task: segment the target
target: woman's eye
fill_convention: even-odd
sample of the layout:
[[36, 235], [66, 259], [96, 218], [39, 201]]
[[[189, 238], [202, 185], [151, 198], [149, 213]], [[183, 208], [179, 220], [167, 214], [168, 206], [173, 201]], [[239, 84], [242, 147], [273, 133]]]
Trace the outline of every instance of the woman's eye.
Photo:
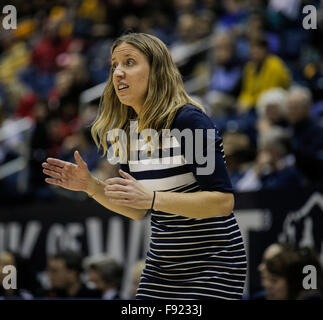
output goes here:
[[135, 64], [134, 63], [134, 60], [132, 59], [128, 59], [126, 63], [128, 66], [131, 65]]
[[[135, 61], [132, 59], [127, 59], [125, 63], [123, 64], [126, 66], [130, 66], [134, 65]], [[112, 70], [115, 70], [117, 68], [118, 64], [119, 63], [115, 63], [111, 65]]]

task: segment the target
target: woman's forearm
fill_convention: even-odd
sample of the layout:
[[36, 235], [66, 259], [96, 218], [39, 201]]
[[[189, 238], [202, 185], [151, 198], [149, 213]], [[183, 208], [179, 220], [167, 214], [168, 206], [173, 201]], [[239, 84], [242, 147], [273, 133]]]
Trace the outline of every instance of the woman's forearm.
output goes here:
[[139, 220], [143, 218], [148, 210], [142, 209], [137, 209], [119, 205], [110, 202], [105, 194], [104, 189], [105, 183], [92, 176], [91, 180], [90, 180], [87, 188], [86, 193], [103, 206], [109, 210], [128, 217], [135, 220]]
[[213, 191], [200, 191], [202, 192], [188, 193], [164, 192], [156, 192], [155, 202], [153, 208], [156, 210], [174, 214], [191, 218], [208, 218], [216, 216], [227, 216], [231, 214], [234, 206], [234, 197], [232, 193], [225, 193]]

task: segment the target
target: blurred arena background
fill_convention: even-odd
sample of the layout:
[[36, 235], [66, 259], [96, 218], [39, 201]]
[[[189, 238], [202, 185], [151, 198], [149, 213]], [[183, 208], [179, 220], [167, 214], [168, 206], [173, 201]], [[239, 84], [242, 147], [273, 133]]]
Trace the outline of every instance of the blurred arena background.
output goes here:
[[[23, 0], [11, 1], [1, 1], [0, 12], [5, 5], [14, 5], [17, 10], [17, 28], [9, 31], [2, 27], [0, 14], [0, 298], [72, 298], [133, 299], [147, 249], [149, 234], [149, 216], [142, 221], [131, 221], [106, 210], [84, 194], [71, 192], [45, 184], [41, 164], [48, 156], [73, 161], [73, 150], [78, 149], [94, 175], [102, 179], [106, 177], [106, 159], [102, 158], [91, 138], [90, 125], [95, 118], [100, 97], [109, 73], [111, 44], [116, 37], [128, 29], [155, 35], [165, 42], [181, 72], [188, 94], [203, 104], [223, 137], [227, 165], [236, 193], [236, 215], [242, 231], [248, 255], [248, 276], [245, 292], [245, 299], [298, 299], [305, 293], [300, 272], [307, 265], [315, 265], [317, 272], [317, 292], [322, 284], [320, 263], [323, 255], [323, 1], [289, 0], [171, 0], [159, 1], [137, 0]], [[18, 290], [5, 290], [1, 285], [4, 275], [1, 271], [6, 264], [16, 265], [18, 274]], [[315, 6], [315, 29], [304, 29], [305, 5]], [[291, 294], [291, 283], [298, 283], [298, 287]]]

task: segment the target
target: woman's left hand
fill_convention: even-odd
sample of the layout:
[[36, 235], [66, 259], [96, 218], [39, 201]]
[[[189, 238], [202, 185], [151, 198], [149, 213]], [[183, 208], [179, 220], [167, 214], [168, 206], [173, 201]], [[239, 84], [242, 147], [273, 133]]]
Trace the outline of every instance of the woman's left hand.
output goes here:
[[148, 190], [141, 185], [138, 181], [129, 174], [120, 169], [119, 172], [122, 177], [118, 177], [107, 179], [104, 181], [106, 185], [104, 189], [109, 201], [116, 204], [138, 209], [150, 209], [152, 202], [154, 194], [152, 190]]

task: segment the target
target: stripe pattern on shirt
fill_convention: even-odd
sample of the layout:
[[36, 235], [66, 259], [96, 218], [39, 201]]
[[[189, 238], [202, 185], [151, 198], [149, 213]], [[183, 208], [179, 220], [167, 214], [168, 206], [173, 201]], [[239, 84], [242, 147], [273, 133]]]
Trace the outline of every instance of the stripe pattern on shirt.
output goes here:
[[[233, 213], [228, 216], [205, 218], [190, 218], [159, 211], [151, 211], [151, 237], [149, 250], [147, 254], [146, 263], [137, 292], [136, 299], [173, 299], [177, 300], [226, 299], [230, 300], [241, 299], [243, 291], [247, 265], [245, 252], [241, 234]], [[183, 156], [178, 155], [176, 151], [172, 150], [169, 161], [163, 161], [162, 157], [154, 158], [145, 157], [128, 162], [128, 170], [133, 177], [150, 190], [188, 193], [202, 191]], [[144, 147], [144, 143], [139, 143], [141, 151]], [[178, 148], [178, 144], [175, 142], [172, 149]]]

